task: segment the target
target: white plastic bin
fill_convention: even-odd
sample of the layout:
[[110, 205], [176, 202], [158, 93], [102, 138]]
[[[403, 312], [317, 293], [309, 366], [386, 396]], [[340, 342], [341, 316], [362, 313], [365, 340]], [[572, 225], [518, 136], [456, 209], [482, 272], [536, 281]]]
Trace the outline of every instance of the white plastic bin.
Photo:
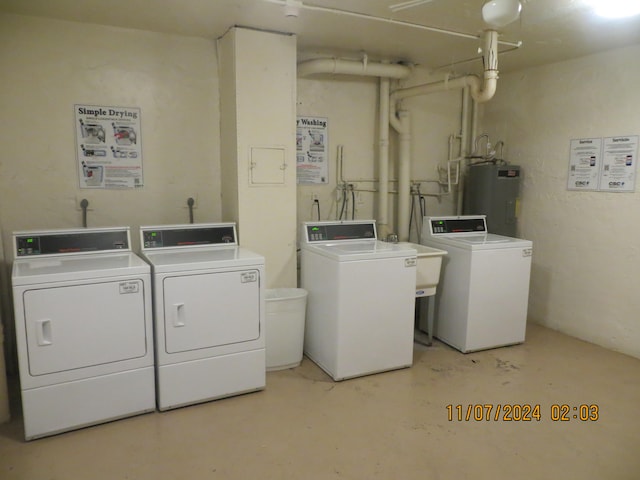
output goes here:
[[303, 354], [304, 331], [306, 307], [306, 303], [308, 292], [300, 288], [278, 288], [266, 290], [266, 327], [265, 331], [266, 351], [266, 371], [273, 371], [296, 367], [301, 363]]

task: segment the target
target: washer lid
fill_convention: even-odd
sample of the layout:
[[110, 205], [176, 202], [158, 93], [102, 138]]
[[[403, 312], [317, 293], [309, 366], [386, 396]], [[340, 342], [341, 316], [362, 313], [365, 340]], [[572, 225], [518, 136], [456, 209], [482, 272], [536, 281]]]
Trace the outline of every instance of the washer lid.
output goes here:
[[234, 246], [223, 247], [219, 246], [206, 248], [175, 250], [177, 249], [159, 249], [155, 251], [146, 251], [144, 255], [153, 266], [156, 273], [201, 269], [224, 268], [242, 266], [247, 266], [264, 265], [265, 260], [263, 256], [246, 249], [242, 247]]
[[494, 234], [468, 235], [454, 235], [441, 235], [437, 237], [429, 238], [427, 244], [431, 244], [450, 245], [472, 250], [482, 250], [508, 248], [531, 248], [533, 243], [529, 240], [521, 239]]
[[386, 258], [403, 257], [417, 257], [417, 251], [406, 244], [397, 244], [384, 242], [376, 240], [353, 242], [342, 242], [318, 244], [305, 244], [303, 248], [339, 261], [370, 260]]
[[27, 285], [43, 283], [105, 278], [128, 275], [150, 274], [150, 266], [136, 255], [130, 252], [118, 253], [63, 255], [44, 257], [25, 257], [17, 259], [13, 262], [12, 279], [13, 285]]

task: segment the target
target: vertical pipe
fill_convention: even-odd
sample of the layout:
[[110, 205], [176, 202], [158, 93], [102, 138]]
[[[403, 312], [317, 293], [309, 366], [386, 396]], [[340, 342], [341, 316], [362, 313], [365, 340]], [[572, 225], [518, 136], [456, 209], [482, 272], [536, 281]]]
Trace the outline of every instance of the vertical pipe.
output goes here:
[[398, 228], [397, 232], [399, 241], [409, 241], [410, 215], [410, 202], [411, 146], [411, 133], [410, 114], [407, 110], [398, 111], [401, 128], [400, 135], [398, 170], [398, 218], [397, 222]]
[[87, 199], [82, 199], [80, 203], [80, 204], [82, 211], [82, 225], [85, 229], [87, 226], [87, 212], [89, 203]]
[[469, 155], [469, 132], [470, 110], [470, 87], [466, 86], [462, 92], [462, 113], [461, 126], [460, 157], [465, 157]]
[[189, 223], [192, 224], [194, 223], [194, 217], [193, 210], [195, 202], [195, 200], [191, 197], [189, 197], [187, 201], [187, 203], [189, 211]]
[[380, 97], [379, 128], [379, 158], [378, 175], [379, 181], [377, 203], [378, 231], [379, 238], [385, 239], [390, 232], [388, 224], [389, 184], [389, 120], [390, 82], [389, 78], [380, 78], [379, 97]]
[[[460, 157], [466, 158], [470, 154], [469, 139], [470, 109], [470, 87], [466, 86], [463, 90], [462, 97], [461, 141], [460, 139]], [[464, 187], [466, 168], [466, 161], [462, 161], [459, 165], [460, 172], [456, 203], [456, 211], [457, 215], [462, 215], [463, 211]]]
[[472, 152], [474, 148], [474, 143], [477, 136], [478, 128], [478, 114], [479, 106], [475, 99], [472, 103], [471, 126], [471, 130], [470, 134], [468, 152]]

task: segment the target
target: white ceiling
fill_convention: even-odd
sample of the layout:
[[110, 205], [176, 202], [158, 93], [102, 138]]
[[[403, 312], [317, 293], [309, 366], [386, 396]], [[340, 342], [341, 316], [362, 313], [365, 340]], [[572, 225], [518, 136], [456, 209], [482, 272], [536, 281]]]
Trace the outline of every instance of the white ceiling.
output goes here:
[[[477, 59], [478, 40], [424, 30], [414, 26], [394, 24], [342, 14], [302, 8], [297, 18], [284, 17], [282, 6], [265, 0], [0, 0], [0, 11], [5, 12], [216, 39], [230, 27], [236, 25], [293, 33], [297, 34], [300, 58], [329, 55], [358, 59], [365, 52], [371, 60], [403, 61], [429, 68], [442, 67], [460, 73], [478, 69], [480, 63]], [[500, 40], [511, 43], [523, 42], [520, 48], [500, 56], [500, 71], [504, 72], [581, 56], [618, 47], [640, 43], [640, 16], [624, 20], [606, 20], [597, 18], [583, 0], [522, 0], [523, 10], [520, 20], [502, 30]], [[304, 0], [302, 5], [322, 7], [360, 13], [366, 15], [454, 31], [477, 36], [486, 28], [481, 19], [481, 7], [485, 0], [434, 0], [393, 14], [388, 7], [402, 0]], [[500, 50], [513, 48], [504, 43]]]

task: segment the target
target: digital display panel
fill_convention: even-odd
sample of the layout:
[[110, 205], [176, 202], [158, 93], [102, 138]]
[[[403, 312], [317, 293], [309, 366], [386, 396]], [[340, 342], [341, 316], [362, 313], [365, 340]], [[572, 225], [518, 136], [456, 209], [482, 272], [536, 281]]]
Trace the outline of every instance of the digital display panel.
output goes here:
[[483, 218], [468, 218], [466, 219], [435, 219], [431, 221], [432, 233], [437, 234], [464, 233], [486, 233], [486, 225]]
[[349, 240], [356, 240], [360, 239], [373, 240], [377, 239], [376, 234], [375, 223], [360, 223], [354, 224], [350, 223], [338, 224], [325, 224], [307, 225], [307, 237], [309, 242], [319, 242]]
[[74, 253], [90, 252], [129, 248], [127, 230], [120, 231], [92, 232], [83, 232], [64, 234], [51, 234], [24, 236], [20, 236], [16, 237], [16, 247], [17, 257], [53, 254]]
[[236, 244], [235, 230], [233, 225], [222, 226], [195, 228], [161, 229], [153, 230], [143, 230], [142, 237], [143, 244], [145, 248], [157, 248], [182, 247], [199, 245], [222, 244]]

